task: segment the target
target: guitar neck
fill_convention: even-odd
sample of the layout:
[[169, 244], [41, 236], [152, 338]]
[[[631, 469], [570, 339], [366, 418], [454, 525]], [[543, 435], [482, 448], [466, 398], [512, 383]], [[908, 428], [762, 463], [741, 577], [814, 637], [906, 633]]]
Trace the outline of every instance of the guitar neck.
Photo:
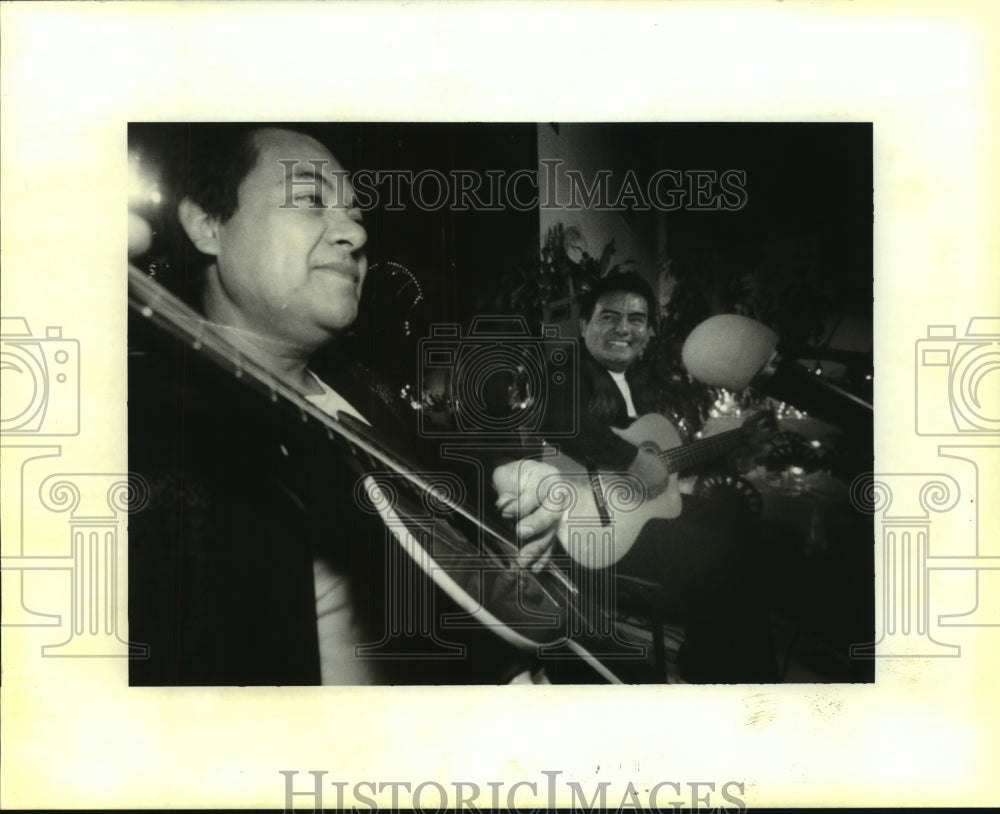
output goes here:
[[728, 451], [740, 445], [745, 437], [744, 429], [740, 427], [686, 445], [663, 451], [659, 455], [668, 465], [670, 472], [680, 472], [723, 455]]
[[276, 405], [283, 404], [296, 409], [302, 422], [321, 428], [329, 441], [338, 441], [356, 455], [360, 453], [375, 464], [402, 477], [420, 492], [432, 495], [435, 500], [488, 534], [509, 557], [517, 553], [518, 547], [500, 530], [478, 517], [474, 511], [442, 492], [376, 439], [363, 423], [346, 418], [335, 418], [311, 402], [298, 391], [274, 376], [239, 350], [214, 325], [129, 263], [128, 271], [129, 307], [175, 338], [184, 342], [218, 366], [267, 397]]
[[[575, 614], [574, 598], [580, 591], [552, 559], [543, 566], [547, 580], [518, 565], [519, 547], [504, 530], [494, 527], [479, 516], [479, 508], [470, 508], [417, 471], [375, 437], [370, 427], [350, 416], [333, 417], [308, 400], [302, 393], [280, 380], [238, 348], [225, 333], [129, 263], [128, 270], [129, 308], [165, 333], [182, 342], [274, 403], [295, 409], [303, 422], [322, 429], [329, 440], [338, 441], [354, 459], [373, 475], [380, 475], [382, 470], [398, 475], [422, 498], [431, 498], [436, 505], [450, 510], [434, 521], [434, 534], [445, 534], [445, 539], [464, 543], [457, 548], [465, 565], [455, 566], [456, 571], [431, 559], [423, 543], [414, 537], [414, 527], [425, 533], [424, 515], [409, 517], [403, 500], [388, 516], [401, 518], [405, 533], [392, 530], [398, 543], [448, 596], [502, 638], [521, 647], [538, 643], [505, 625], [504, 618], [492, 612], [477, 592], [470, 593], [463, 589], [462, 575], [470, 560], [484, 563], [490, 572], [520, 572], [524, 575], [511, 583], [518, 592], [518, 608], [527, 592], [520, 580], [529, 579], [534, 592], [532, 601], [557, 610], [564, 604]], [[581, 658], [605, 679], [616, 684], [621, 681], [580, 643], [568, 637], [565, 644], [576, 657]]]

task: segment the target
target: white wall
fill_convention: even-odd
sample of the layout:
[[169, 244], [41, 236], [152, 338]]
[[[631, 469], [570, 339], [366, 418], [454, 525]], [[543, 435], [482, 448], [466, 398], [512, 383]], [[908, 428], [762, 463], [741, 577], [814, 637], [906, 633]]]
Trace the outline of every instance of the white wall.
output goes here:
[[[617, 252], [611, 257], [610, 266], [632, 260], [636, 270], [655, 285], [657, 273], [657, 213], [639, 213], [569, 209], [569, 184], [565, 174], [566, 169], [579, 170], [589, 185], [600, 170], [610, 170], [612, 174], [609, 185], [613, 196], [620, 190], [627, 169], [634, 168], [641, 183], [645, 183], [646, 170], [656, 159], [655, 143], [647, 139], [648, 149], [641, 150], [642, 155], [635, 155], [635, 142], [621, 143], [617, 137], [622, 131], [622, 125], [580, 124], [560, 124], [557, 131], [550, 123], [538, 126], [540, 209], [540, 236], [543, 246], [548, 229], [561, 222], [565, 227], [576, 226], [585, 238], [585, 249], [592, 257], [599, 258], [607, 242], [614, 238]], [[547, 159], [557, 159], [564, 162], [555, 173], [556, 187], [554, 192], [547, 186], [552, 173], [542, 162]], [[563, 205], [556, 208], [548, 207], [553, 201]]]

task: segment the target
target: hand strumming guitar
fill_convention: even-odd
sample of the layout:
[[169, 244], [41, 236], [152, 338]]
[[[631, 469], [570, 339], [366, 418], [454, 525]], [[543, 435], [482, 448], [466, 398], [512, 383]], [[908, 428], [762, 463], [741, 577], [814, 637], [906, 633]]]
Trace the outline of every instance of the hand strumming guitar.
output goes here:
[[515, 530], [519, 540], [525, 543], [521, 548], [518, 560], [520, 566], [540, 570], [546, 563], [565, 513], [547, 508], [541, 499], [543, 481], [559, 472], [553, 465], [539, 461], [526, 459], [509, 462], [498, 467], [493, 474], [493, 482], [498, 494], [496, 505], [502, 517], [516, 522]]

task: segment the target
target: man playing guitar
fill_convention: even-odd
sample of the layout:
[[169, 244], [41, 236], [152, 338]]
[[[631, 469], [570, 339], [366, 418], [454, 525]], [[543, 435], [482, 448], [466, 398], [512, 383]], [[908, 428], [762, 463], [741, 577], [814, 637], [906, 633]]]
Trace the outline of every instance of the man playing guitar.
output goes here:
[[[653, 403], [641, 357], [653, 332], [656, 300], [648, 283], [636, 273], [620, 273], [601, 278], [581, 298], [580, 324], [582, 343], [577, 396], [578, 411], [576, 436], [558, 439], [559, 460], [572, 459], [591, 475], [594, 490], [601, 490], [598, 473], [627, 473], [643, 484], [647, 504], [657, 506], [652, 519], [642, 518], [634, 533], [621, 533], [629, 515], [605, 520], [616, 525], [614, 551], [589, 552], [596, 567], [614, 565], [618, 574], [656, 580], [662, 585], [670, 616], [684, 623], [686, 637], [677, 658], [680, 678], [692, 682], [729, 683], [777, 681], [777, 675], [764, 595], [764, 576], [756, 521], [738, 506], [718, 506], [711, 499], [680, 494], [663, 450], [643, 438], [643, 426], [654, 419], [667, 423], [659, 413], [662, 407]], [[523, 558], [538, 557], [544, 549], [543, 541], [525, 546]], [[549, 420], [550, 426], [569, 426], [564, 417]], [[558, 411], [566, 406], [553, 403], [547, 408]]]
[[[172, 273], [200, 318], [184, 326], [186, 345], [160, 343], [143, 321], [160, 309], [154, 300], [142, 301], [130, 324], [129, 466], [150, 485], [150, 502], [130, 523], [130, 636], [151, 646], [149, 660], [131, 663], [133, 684], [242, 684], [493, 683], [509, 679], [518, 661], [497, 643], [482, 660], [438, 636], [437, 606], [401, 586], [387, 586], [385, 517], [365, 506], [357, 491], [358, 473], [342, 458], [324, 454], [298, 422], [281, 419], [266, 400], [251, 400], [240, 379], [270, 380], [272, 401], [282, 392], [300, 400], [303, 422], [312, 405], [342, 421], [345, 415], [388, 436], [391, 422], [370, 388], [352, 386], [347, 369], [338, 381], [323, 381], [313, 372], [312, 359], [354, 323], [366, 270], [366, 233], [345, 172], [328, 149], [310, 136], [284, 128], [214, 125], [184, 126], [181, 161], [170, 176], [183, 245]], [[523, 466], [503, 465], [492, 474], [497, 490], [518, 496], [516, 521], [523, 538], [549, 540], [560, 517], [536, 501], [536, 480], [554, 470], [538, 461], [525, 473]], [[146, 234], [130, 231], [130, 257], [143, 253]], [[203, 363], [212, 349], [230, 371]]]

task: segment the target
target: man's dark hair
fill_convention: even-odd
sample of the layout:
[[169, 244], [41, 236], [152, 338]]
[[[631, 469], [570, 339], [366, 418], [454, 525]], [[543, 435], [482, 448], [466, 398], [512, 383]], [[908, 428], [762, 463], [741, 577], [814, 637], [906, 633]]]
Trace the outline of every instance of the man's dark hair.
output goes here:
[[175, 144], [168, 168], [167, 182], [170, 187], [169, 198], [175, 205], [187, 196], [207, 214], [226, 222], [234, 215], [239, 205], [238, 192], [240, 185], [259, 160], [259, 149], [255, 139], [256, 133], [263, 129], [261, 125], [237, 124], [185, 124], [183, 135]]
[[173, 155], [169, 163], [167, 174], [173, 200], [178, 202], [187, 196], [208, 215], [218, 217], [223, 224], [234, 215], [239, 205], [238, 192], [240, 185], [259, 161], [260, 149], [255, 137], [262, 131], [270, 129], [286, 130], [313, 138], [324, 145], [331, 135], [344, 135], [346, 131], [338, 132], [325, 125], [271, 123], [203, 123], [182, 125], [174, 140]]
[[583, 291], [579, 297], [580, 317], [588, 322], [592, 317], [598, 299], [605, 294], [621, 292], [635, 294], [643, 297], [646, 300], [649, 324], [655, 327], [657, 315], [657, 309], [656, 298], [650, 285], [642, 276], [634, 272], [618, 272], [600, 278], [588, 288]]
[[225, 222], [233, 217], [239, 206], [239, 187], [259, 161], [260, 150], [254, 136], [268, 125], [254, 124], [185, 123], [181, 124], [134, 124], [129, 126], [129, 148], [154, 157], [153, 164], [160, 166], [159, 185], [162, 195], [162, 205], [152, 218], [158, 239], [149, 258], [157, 266], [156, 275], [160, 283], [194, 307], [199, 309], [205, 270], [211, 260], [191, 243], [181, 225], [177, 212], [178, 204], [188, 197], [207, 214]]

